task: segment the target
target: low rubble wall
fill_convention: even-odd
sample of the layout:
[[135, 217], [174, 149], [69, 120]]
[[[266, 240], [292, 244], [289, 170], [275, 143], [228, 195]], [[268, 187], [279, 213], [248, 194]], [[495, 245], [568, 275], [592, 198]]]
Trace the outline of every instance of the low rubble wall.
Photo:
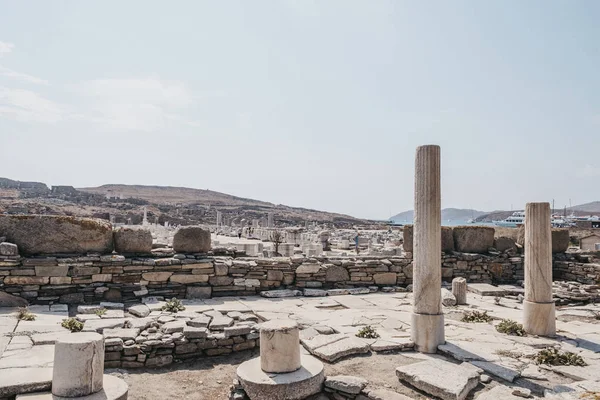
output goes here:
[[[175, 254], [161, 257], [129, 257], [114, 254], [106, 255], [67, 256], [63, 255], [39, 257], [0, 256], [0, 290], [26, 299], [35, 304], [65, 303], [70, 304], [95, 303], [102, 301], [135, 302], [146, 296], [171, 297], [192, 299], [225, 296], [240, 296], [255, 295], [265, 290], [286, 288], [297, 289], [311, 288], [318, 289], [365, 287], [407, 286], [412, 283], [412, 259], [410, 252], [404, 256], [384, 257], [367, 256], [306, 258], [302, 256], [270, 258], [239, 258], [198, 255]], [[455, 277], [465, 277], [469, 282], [488, 283], [510, 283], [523, 279], [523, 260], [521, 256], [472, 254], [453, 252], [442, 256], [442, 279], [449, 282]]]

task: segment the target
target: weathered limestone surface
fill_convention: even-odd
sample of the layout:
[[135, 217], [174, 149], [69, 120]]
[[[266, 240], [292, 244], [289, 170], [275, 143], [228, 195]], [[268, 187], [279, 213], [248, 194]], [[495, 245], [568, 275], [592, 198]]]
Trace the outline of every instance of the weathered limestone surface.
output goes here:
[[260, 331], [260, 351], [261, 367], [264, 372], [275, 373], [283, 373], [295, 371], [301, 367], [300, 352], [299, 331], [298, 324], [292, 320], [272, 320], [262, 324]]
[[481, 226], [459, 226], [453, 228], [454, 239], [454, 243], [457, 251], [469, 253], [483, 253], [487, 252], [489, 248], [493, 247], [494, 241], [494, 228]]
[[125, 228], [121, 227], [114, 230], [113, 234], [115, 251], [119, 253], [150, 253], [152, 249], [152, 236], [149, 230]]
[[545, 336], [551, 336], [556, 334], [555, 308], [552, 296], [552, 246], [549, 203], [527, 203], [526, 208], [525, 237], [525, 299], [523, 303], [524, 321], [523, 325], [526, 332], [530, 334]]
[[0, 291], [0, 307], [26, 307], [28, 304], [27, 300], [20, 297], [14, 296], [9, 294], [2, 291]]
[[211, 239], [210, 232], [199, 227], [190, 226], [180, 228], [175, 234], [173, 238], [173, 248], [175, 252], [190, 253], [205, 253], [211, 250]]
[[263, 371], [260, 366], [260, 358], [256, 358], [245, 362], [240, 365], [237, 370], [237, 375], [244, 390], [251, 400], [300, 400], [308, 397], [321, 391], [324, 378], [323, 364], [312, 356], [302, 355], [301, 360], [302, 368], [290, 373], [276, 374], [270, 374]]
[[466, 398], [470, 391], [474, 389], [477, 385], [479, 380], [479, 374], [471, 367], [466, 367], [441, 360], [434, 359], [396, 368], [396, 374], [401, 381], [408, 383], [417, 388], [431, 395], [444, 400], [462, 400]]
[[444, 328], [440, 288], [441, 284], [441, 197], [440, 174], [440, 146], [429, 145], [418, 147], [416, 152], [415, 171], [415, 202], [413, 251], [414, 255], [413, 268], [413, 284], [414, 302], [411, 336], [417, 350], [422, 352], [433, 353], [437, 352], [437, 346], [444, 343]]
[[359, 377], [343, 375], [339, 375], [335, 376], [331, 376], [327, 377], [324, 383], [324, 387], [328, 388], [346, 393], [353, 394], [358, 394], [365, 388], [368, 383], [365, 379]]
[[[449, 227], [441, 226], [441, 251], [449, 253], [455, 250], [453, 231], [453, 227]], [[403, 247], [406, 252], [413, 252], [413, 235], [414, 229], [413, 225], [408, 224], [403, 227]]]
[[459, 278], [454, 278], [452, 282], [452, 293], [456, 300], [456, 305], [463, 305], [467, 304], [467, 282], [465, 278]]
[[101, 335], [94, 333], [72, 333], [58, 339], [55, 344], [54, 363], [52, 383], [52, 394], [56, 396], [70, 397], [85, 396], [98, 392], [103, 389], [104, 355], [104, 339]]
[[62, 216], [42, 216], [38, 215], [16, 216], [0, 215], [0, 232], [7, 237], [7, 240], [18, 245], [20, 252], [26, 255], [39, 254], [52, 254], [69, 253], [84, 254], [89, 252], [110, 253], [113, 249], [113, 240], [112, 227], [109, 222], [97, 219]]

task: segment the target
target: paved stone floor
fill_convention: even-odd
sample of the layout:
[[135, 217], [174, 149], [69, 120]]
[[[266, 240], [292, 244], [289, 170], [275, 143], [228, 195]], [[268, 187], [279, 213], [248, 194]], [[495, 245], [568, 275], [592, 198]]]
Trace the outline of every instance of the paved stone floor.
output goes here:
[[[447, 343], [439, 348], [439, 355], [429, 356], [410, 352], [410, 320], [412, 293], [370, 293], [372, 294], [319, 297], [269, 298], [255, 297], [233, 298], [218, 298], [200, 301], [188, 302], [186, 312], [218, 311], [225, 313], [233, 311], [252, 312], [264, 320], [287, 318], [296, 319], [303, 329], [301, 337], [305, 350], [325, 361], [330, 362], [368, 352], [402, 351], [404, 355], [418, 359], [444, 358], [456, 362], [467, 362], [499, 382], [508, 385], [517, 380], [539, 395], [556, 384], [580, 381], [600, 381], [600, 305], [557, 307], [557, 338], [548, 338], [507, 336], [496, 331], [495, 326], [502, 319], [512, 319], [522, 324], [522, 306], [516, 299], [468, 294], [468, 306], [444, 307], [446, 317], [445, 326]], [[67, 306], [31, 306], [30, 310], [37, 316], [36, 321], [17, 321], [14, 309], [0, 309], [0, 388], [3, 375], [7, 376], [18, 368], [26, 368], [29, 375], [46, 374], [52, 366], [53, 352], [53, 338], [56, 334], [69, 332], [59, 325], [69, 314]], [[584, 367], [568, 366], [537, 366], [530, 357], [549, 345], [581, 355], [588, 365]], [[464, 311], [474, 309], [487, 311], [495, 320], [490, 323], [466, 323], [460, 321]], [[374, 327], [381, 336], [377, 339], [360, 339], [355, 336], [359, 329], [368, 325]]]

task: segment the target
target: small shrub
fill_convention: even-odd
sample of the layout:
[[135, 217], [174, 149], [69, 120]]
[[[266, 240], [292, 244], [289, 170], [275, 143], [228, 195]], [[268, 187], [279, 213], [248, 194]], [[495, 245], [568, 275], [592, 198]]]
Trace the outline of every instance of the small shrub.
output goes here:
[[17, 319], [24, 321], [32, 321], [36, 319], [36, 316], [32, 313], [31, 313], [27, 307], [22, 307], [18, 309]]
[[502, 298], [498, 296], [495, 296], [494, 299], [495, 304], [497, 305], [501, 305], [501, 300]]
[[95, 313], [97, 316], [101, 316], [106, 314], [107, 310], [104, 308], [103, 308], [96, 310]]
[[497, 331], [508, 335], [519, 336], [525, 336], [526, 334], [524, 330], [523, 326], [515, 321], [508, 319], [503, 319], [496, 327]]
[[594, 392], [587, 391], [578, 396], [582, 399], [593, 400], [600, 400], [600, 392]]
[[475, 311], [466, 311], [463, 316], [461, 320], [462, 322], [477, 323], [487, 323], [493, 320], [491, 316], [487, 314], [487, 310], [482, 312], [474, 310]]
[[61, 326], [65, 328], [70, 330], [72, 332], [80, 332], [83, 328], [84, 324], [76, 319], [77, 318], [67, 318], [69, 319], [64, 319], [61, 324]]
[[162, 308], [163, 311], [167, 311], [175, 313], [185, 310], [185, 306], [182, 304], [180, 300], [176, 298], [171, 298], [173, 299], [168, 300], [164, 306]]
[[360, 329], [356, 335], [357, 337], [371, 339], [375, 339], [380, 337], [380, 336], [372, 326], [368, 325]]
[[537, 364], [553, 365], [578, 366], [585, 366], [587, 365], [580, 355], [570, 352], [561, 352], [555, 348], [551, 347], [540, 351], [535, 355], [534, 359]]
[[600, 312], [598, 311], [591, 310], [590, 312], [593, 314], [593, 318], [597, 320], [600, 320]]

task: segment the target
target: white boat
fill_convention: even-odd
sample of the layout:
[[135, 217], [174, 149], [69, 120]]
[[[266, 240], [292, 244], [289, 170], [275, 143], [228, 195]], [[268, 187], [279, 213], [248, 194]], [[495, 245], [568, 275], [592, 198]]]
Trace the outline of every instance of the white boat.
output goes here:
[[493, 221], [494, 225], [504, 227], [518, 227], [524, 224], [525, 220], [525, 213], [522, 211], [519, 211], [515, 212], [504, 220], [497, 220]]
[[[525, 221], [525, 213], [522, 211], [515, 212], [504, 220], [492, 221], [496, 226], [507, 227], [518, 227], [524, 225]], [[558, 215], [551, 215], [551, 227], [568, 227], [569, 223], [564, 219]]]

